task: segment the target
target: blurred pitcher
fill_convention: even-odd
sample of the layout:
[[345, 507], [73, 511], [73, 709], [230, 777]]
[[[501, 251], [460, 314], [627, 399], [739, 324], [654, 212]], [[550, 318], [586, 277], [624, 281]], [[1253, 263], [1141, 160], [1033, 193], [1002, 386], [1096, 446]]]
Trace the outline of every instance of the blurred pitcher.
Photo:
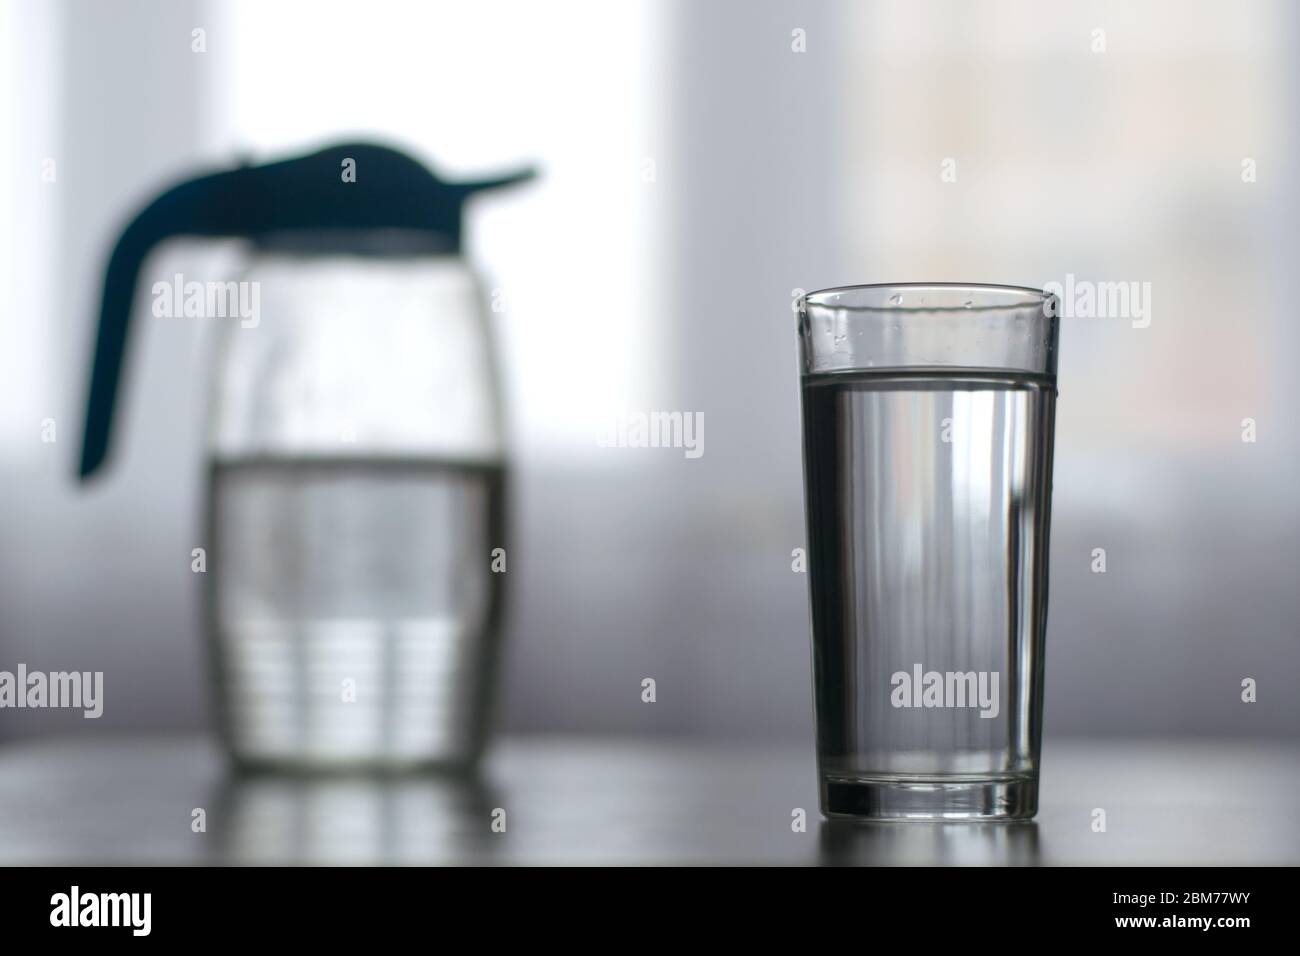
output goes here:
[[119, 238], [107, 270], [81, 465], [82, 478], [94, 473], [106, 456], [137, 275], [150, 249], [171, 236], [247, 237], [251, 253], [242, 275], [205, 282], [176, 273], [151, 284], [155, 315], [224, 317], [212, 374], [206, 495], [206, 608], [222, 732], [234, 757], [243, 764], [306, 767], [473, 764], [484, 744], [494, 671], [504, 550], [503, 516], [506, 464], [496, 366], [480, 285], [461, 254], [462, 203], [476, 191], [521, 181], [532, 173], [449, 185], [400, 152], [368, 144], [346, 144], [278, 163], [238, 168], [183, 182], [151, 201]]

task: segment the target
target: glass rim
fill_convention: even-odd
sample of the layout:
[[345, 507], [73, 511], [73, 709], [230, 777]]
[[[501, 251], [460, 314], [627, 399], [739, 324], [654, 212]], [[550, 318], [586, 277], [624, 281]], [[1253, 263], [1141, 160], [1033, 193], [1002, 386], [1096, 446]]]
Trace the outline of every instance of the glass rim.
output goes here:
[[[888, 311], [893, 310], [939, 312], [946, 311], [1011, 310], [1023, 308], [1041, 309], [1046, 313], [1052, 311], [1050, 305], [1056, 297], [1053, 293], [1031, 287], [1006, 284], [958, 282], [904, 282], [900, 283], [871, 283], [828, 287], [801, 294], [796, 303], [801, 310], [809, 307], [861, 311]], [[904, 295], [928, 292], [946, 296], [969, 292], [971, 296], [1004, 297], [1005, 301], [983, 302], [976, 307], [957, 300], [953, 304], [929, 303], [924, 306], [902, 302], [895, 304], [873, 304], [869, 302], [826, 302], [832, 296], [850, 297], [857, 295], [866, 298], [871, 294], [882, 296], [887, 292]]]

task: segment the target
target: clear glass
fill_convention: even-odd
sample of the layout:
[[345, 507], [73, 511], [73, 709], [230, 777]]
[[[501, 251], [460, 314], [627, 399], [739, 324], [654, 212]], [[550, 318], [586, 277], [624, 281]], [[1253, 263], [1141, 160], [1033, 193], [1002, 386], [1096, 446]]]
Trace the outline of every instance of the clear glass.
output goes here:
[[918, 284], [840, 288], [811, 293], [799, 301], [803, 427], [820, 799], [826, 816], [889, 819], [1025, 819], [1037, 812], [1058, 314], [1055, 298], [1035, 290], [983, 285]]
[[223, 732], [232, 754], [243, 764], [310, 767], [465, 765], [474, 762], [484, 743], [494, 668], [501, 575], [492, 571], [493, 549], [502, 548], [505, 464], [495, 371], [480, 287], [459, 257], [432, 254], [382, 255], [296, 253], [260, 251], [242, 278], [260, 292], [259, 321], [225, 326], [212, 387], [209, 472], [207, 608]]

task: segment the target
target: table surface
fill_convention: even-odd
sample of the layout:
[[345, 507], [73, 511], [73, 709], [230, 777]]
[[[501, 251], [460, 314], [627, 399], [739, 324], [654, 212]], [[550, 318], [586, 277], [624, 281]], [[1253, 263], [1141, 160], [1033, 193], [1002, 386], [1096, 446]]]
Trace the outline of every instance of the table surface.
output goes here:
[[[125, 737], [12, 743], [0, 747], [0, 864], [716, 864], [938, 864], [957, 865], [1300, 864], [1300, 746], [1283, 742], [1201, 741], [1048, 741], [1044, 749], [1040, 815], [1032, 822], [1011, 824], [828, 823], [817, 812], [813, 758], [808, 747], [688, 742], [676, 738], [520, 737], [499, 741], [476, 778], [436, 776], [304, 778], [233, 774], [212, 742], [202, 737]], [[1095, 808], [1105, 810], [1105, 832], [1093, 831]], [[494, 811], [504, 810], [504, 833], [493, 830]], [[800, 808], [807, 812], [806, 830], [793, 826]], [[191, 827], [200, 808], [206, 825], [202, 833]]]

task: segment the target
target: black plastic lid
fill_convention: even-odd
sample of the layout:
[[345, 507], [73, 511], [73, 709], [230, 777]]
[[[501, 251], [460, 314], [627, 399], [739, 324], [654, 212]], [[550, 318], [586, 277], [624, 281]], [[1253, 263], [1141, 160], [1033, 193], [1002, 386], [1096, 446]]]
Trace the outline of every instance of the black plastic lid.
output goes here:
[[[161, 241], [176, 236], [247, 237], [262, 245], [308, 253], [345, 251], [372, 255], [409, 254], [412, 250], [458, 252], [461, 246], [463, 204], [473, 193], [530, 179], [535, 173], [529, 168], [496, 178], [462, 183], [444, 183], [422, 164], [398, 150], [365, 142], [332, 146], [307, 155], [258, 166], [245, 165], [184, 181], [158, 196], [131, 221], [115, 245], [106, 272], [79, 473], [83, 479], [97, 470], [106, 456], [138, 272], [146, 256]], [[381, 235], [405, 234], [403, 242], [385, 245]]]

